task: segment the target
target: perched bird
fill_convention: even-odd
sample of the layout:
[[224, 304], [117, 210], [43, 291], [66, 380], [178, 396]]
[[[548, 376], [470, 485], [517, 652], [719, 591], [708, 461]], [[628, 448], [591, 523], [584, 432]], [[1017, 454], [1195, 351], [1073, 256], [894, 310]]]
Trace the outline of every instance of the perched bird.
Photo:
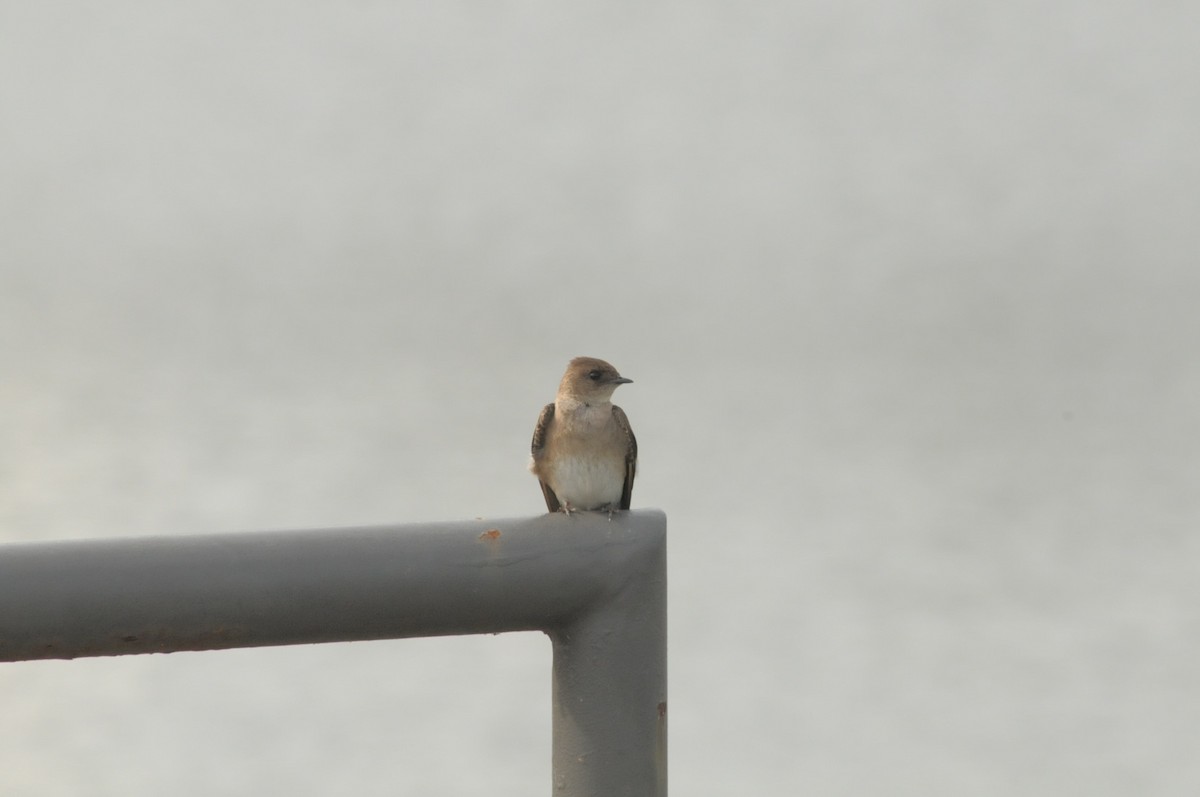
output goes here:
[[532, 438], [530, 470], [539, 480], [549, 511], [597, 510], [610, 512], [629, 509], [637, 459], [637, 444], [624, 410], [611, 403], [611, 396], [618, 386], [632, 382], [605, 361], [588, 357], [578, 357], [570, 361], [559, 385], [554, 402], [545, 406], [538, 419]]

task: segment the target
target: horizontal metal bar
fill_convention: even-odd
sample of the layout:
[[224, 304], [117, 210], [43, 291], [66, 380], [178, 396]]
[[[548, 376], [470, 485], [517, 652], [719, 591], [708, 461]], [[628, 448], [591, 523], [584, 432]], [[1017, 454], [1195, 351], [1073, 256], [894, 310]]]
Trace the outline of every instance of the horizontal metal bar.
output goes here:
[[9, 544], [0, 547], [0, 661], [110, 655], [557, 628], [629, 577], [630, 564], [663, 542], [664, 516], [655, 510], [605, 515], [590, 513], [529, 518], [359, 528]]
[[587, 512], [503, 520], [299, 531], [12, 544], [0, 547], [0, 661], [79, 657], [524, 630], [545, 630], [553, 641], [553, 794], [569, 797], [611, 796], [666, 797], [666, 524], [662, 512], [645, 510], [608, 515]]

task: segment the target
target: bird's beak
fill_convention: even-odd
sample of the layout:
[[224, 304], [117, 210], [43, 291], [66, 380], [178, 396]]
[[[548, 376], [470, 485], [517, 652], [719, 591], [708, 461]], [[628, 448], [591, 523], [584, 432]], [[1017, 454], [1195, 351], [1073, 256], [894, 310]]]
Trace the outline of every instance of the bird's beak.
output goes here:
[[631, 383], [633, 382], [633, 380], [625, 377], [618, 376], [610, 380], [611, 384], [617, 385]]

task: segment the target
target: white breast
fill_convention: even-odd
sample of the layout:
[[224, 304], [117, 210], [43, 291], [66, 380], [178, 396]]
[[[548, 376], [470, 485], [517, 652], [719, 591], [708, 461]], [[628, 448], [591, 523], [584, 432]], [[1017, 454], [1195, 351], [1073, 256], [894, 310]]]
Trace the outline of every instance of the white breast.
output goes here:
[[593, 457], [566, 456], [558, 458], [553, 467], [548, 482], [560, 500], [578, 509], [595, 509], [607, 505], [615, 505], [619, 502], [624, 484], [625, 470], [623, 461]]

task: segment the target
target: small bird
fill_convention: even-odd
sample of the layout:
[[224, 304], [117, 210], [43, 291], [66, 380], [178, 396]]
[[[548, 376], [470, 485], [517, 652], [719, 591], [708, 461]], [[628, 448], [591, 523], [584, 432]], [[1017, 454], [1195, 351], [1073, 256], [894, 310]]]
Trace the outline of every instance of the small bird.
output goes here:
[[570, 361], [559, 385], [554, 402], [545, 406], [538, 419], [532, 438], [530, 470], [538, 478], [549, 512], [586, 510], [612, 511], [629, 509], [637, 459], [637, 444], [625, 412], [610, 401], [617, 386], [633, 382], [604, 360], [588, 357], [578, 357]]

